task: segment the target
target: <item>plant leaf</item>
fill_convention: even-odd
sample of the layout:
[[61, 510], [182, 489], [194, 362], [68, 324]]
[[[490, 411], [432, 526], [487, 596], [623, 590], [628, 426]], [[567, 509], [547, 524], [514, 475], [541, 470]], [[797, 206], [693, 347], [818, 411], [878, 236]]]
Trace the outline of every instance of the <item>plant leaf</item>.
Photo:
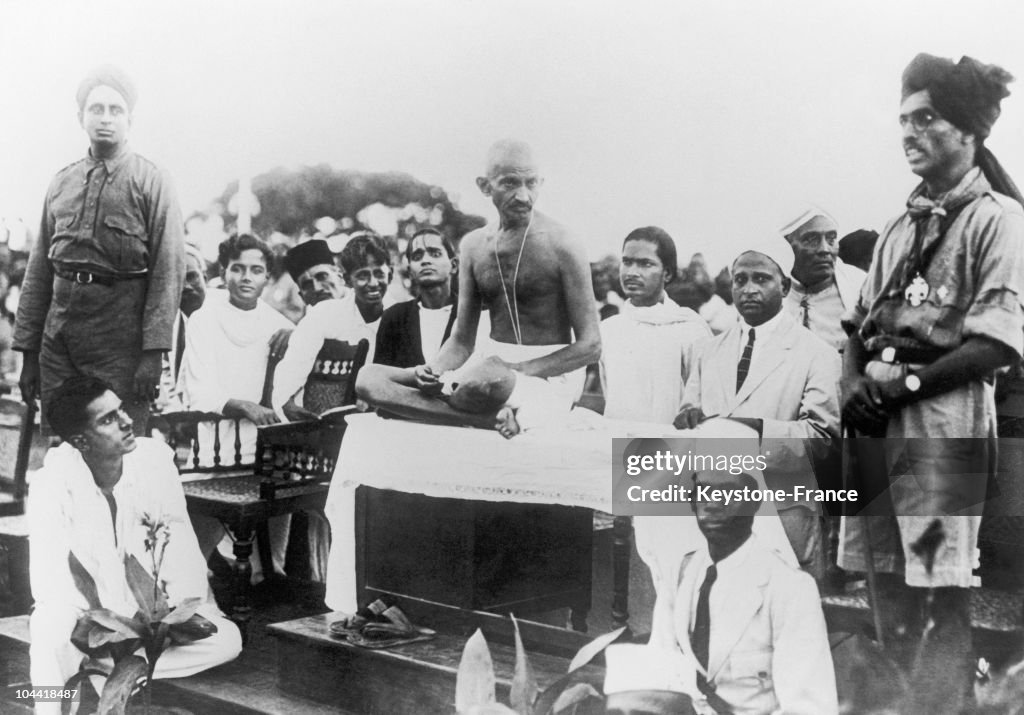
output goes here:
[[73, 553], [69, 551], [68, 556], [69, 565], [72, 577], [76, 587], [85, 598], [90, 609], [96, 609], [101, 607], [101, 603], [98, 595], [97, 587], [93, 578]]
[[560, 713], [585, 701], [592, 698], [600, 700], [602, 696], [593, 686], [588, 683], [576, 683], [563, 691], [556, 700], [552, 708], [553, 713]]
[[627, 627], [623, 627], [598, 637], [580, 649], [571, 661], [567, 674], [575, 671], [587, 664], [595, 657], [616, 640], [623, 634]]
[[102, 608], [89, 611], [83, 616], [99, 625], [125, 637], [113, 640], [120, 640], [131, 637], [144, 637], [148, 634], [146, 626], [133, 619], [129, 619], [111, 610]]
[[[64, 685], [64, 689], [75, 689], [88, 678], [93, 675], [98, 675], [106, 678], [109, 674], [107, 671], [96, 667], [87, 667], [90, 661], [86, 660], [82, 665], [79, 671], [70, 677]], [[62, 715], [69, 715], [73, 704], [72, 700], [70, 698], [61, 700], [61, 711]]]
[[217, 626], [213, 622], [196, 613], [184, 623], [172, 625], [167, 631], [172, 644], [177, 645], [188, 644], [208, 637], [218, 632]]
[[146, 660], [140, 656], [132, 655], [122, 659], [116, 663], [106, 683], [100, 696], [97, 715], [124, 715], [127, 702], [138, 683], [146, 678], [148, 666]]
[[135, 598], [146, 617], [150, 622], [154, 621], [153, 615], [155, 610], [154, 590], [157, 586], [153, 577], [133, 554], [126, 554], [124, 562], [128, 584]]
[[510, 690], [510, 702], [513, 709], [520, 715], [531, 715], [534, 703], [537, 697], [539, 690], [536, 679], [522, 641], [518, 622], [514, 615], [510, 614], [515, 628], [515, 668]]
[[456, 681], [455, 703], [456, 713], [467, 714], [477, 708], [496, 702], [495, 691], [496, 684], [492, 658], [486, 640], [479, 628], [467, 641], [459, 664]]
[[197, 597], [193, 597], [184, 600], [170, 611], [160, 622], [172, 625], [183, 623], [190, 619], [194, 615], [196, 611], [203, 603], [203, 599]]

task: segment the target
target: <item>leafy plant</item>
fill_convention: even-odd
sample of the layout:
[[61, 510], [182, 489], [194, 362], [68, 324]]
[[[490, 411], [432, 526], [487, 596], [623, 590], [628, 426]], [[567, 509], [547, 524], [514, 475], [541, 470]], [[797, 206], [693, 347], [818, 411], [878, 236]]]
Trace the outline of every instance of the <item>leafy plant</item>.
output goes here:
[[[67, 687], [73, 687], [89, 676], [99, 675], [107, 677], [99, 703], [98, 715], [123, 715], [128, 700], [136, 690], [143, 690], [145, 711], [149, 709], [150, 695], [148, 685], [152, 680], [157, 661], [168, 646], [195, 642], [217, 633], [216, 625], [196, 613], [203, 600], [197, 597], [186, 599], [172, 607], [168, 602], [165, 581], [160, 580], [160, 572], [171, 533], [165, 523], [144, 514], [141, 522], [146, 529], [145, 549], [150, 558], [152, 573], [132, 554], [125, 555], [124, 564], [126, 580], [139, 608], [131, 619], [102, 606], [94, 580], [72, 551], [68, 555], [69, 566], [76, 587], [88, 603], [90, 609], [81, 615], [71, 635], [71, 642], [87, 655], [78, 673], [68, 680]], [[114, 662], [111, 669], [105, 660], [109, 658]], [[145, 657], [135, 654], [141, 648]]]
[[513, 617], [516, 653], [514, 674], [510, 690], [510, 707], [497, 702], [495, 692], [496, 680], [490, 651], [482, 632], [478, 629], [466, 643], [457, 673], [455, 706], [458, 715], [560, 715], [564, 713], [580, 714], [592, 711], [603, 703], [603, 697], [599, 689], [602, 684], [588, 679], [579, 671], [625, 632], [624, 627], [599, 637], [579, 650], [570, 663], [567, 673], [541, 692], [539, 688], [522, 641], [517, 620]]

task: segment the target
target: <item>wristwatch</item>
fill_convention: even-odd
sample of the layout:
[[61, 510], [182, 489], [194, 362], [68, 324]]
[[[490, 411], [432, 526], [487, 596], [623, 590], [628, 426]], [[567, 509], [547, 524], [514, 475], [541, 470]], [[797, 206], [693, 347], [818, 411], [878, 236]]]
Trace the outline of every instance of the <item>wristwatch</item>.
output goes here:
[[904, 381], [905, 386], [911, 393], [915, 393], [919, 391], [921, 387], [921, 379], [915, 374], [911, 373], [906, 375]]

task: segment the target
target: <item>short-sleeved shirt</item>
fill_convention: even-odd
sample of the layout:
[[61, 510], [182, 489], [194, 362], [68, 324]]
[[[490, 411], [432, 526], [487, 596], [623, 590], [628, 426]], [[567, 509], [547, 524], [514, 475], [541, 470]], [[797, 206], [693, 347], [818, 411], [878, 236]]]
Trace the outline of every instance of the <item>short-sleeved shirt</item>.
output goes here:
[[905, 287], [892, 275], [901, 269], [915, 239], [915, 221], [908, 210], [889, 223], [882, 235], [858, 301], [845, 318], [855, 327], [870, 350], [874, 338], [897, 338], [900, 345], [953, 350], [971, 336], [984, 336], [1005, 344], [1020, 355], [1024, 352], [1024, 312], [1020, 303], [1024, 293], [1024, 210], [1016, 201], [994, 192], [979, 169], [968, 173], [961, 184], [977, 195], [953, 220], [922, 277], [931, 289], [921, 305], [913, 306], [905, 297]]

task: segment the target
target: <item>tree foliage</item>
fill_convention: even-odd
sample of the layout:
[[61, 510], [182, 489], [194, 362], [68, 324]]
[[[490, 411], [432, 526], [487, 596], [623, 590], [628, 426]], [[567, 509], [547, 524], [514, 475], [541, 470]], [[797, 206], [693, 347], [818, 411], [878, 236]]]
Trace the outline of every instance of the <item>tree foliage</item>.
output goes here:
[[[460, 211], [443, 188], [425, 183], [408, 174], [399, 172], [366, 172], [355, 170], [337, 170], [325, 164], [296, 169], [278, 168], [252, 178], [252, 188], [261, 209], [252, 222], [254, 232], [265, 236], [275, 231], [294, 236], [303, 232], [312, 233], [314, 222], [321, 217], [348, 218], [354, 221], [361, 210], [376, 203], [395, 208], [416, 204], [435, 217], [431, 221], [450, 238], [456, 241], [467, 232], [484, 224], [483, 218]], [[220, 198], [225, 225], [234, 221], [227, 208], [231, 199], [238, 191], [237, 180], [226, 187]], [[407, 223], [422, 223], [413, 216], [400, 222], [400, 235]]]

